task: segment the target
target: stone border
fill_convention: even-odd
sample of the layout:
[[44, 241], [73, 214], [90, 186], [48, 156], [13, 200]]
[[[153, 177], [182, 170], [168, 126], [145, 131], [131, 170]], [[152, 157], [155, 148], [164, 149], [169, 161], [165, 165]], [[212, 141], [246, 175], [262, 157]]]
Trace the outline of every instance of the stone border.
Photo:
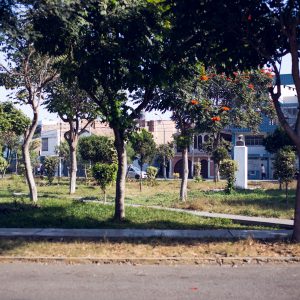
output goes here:
[[0, 228], [0, 237], [21, 237], [44, 238], [50, 237], [57, 238], [78, 238], [113, 239], [136, 238], [162, 238], [185, 239], [244, 239], [251, 238], [259, 240], [286, 239], [290, 238], [292, 234], [292, 230], [233, 230], [227, 229], [205, 230], [171, 230], [149, 229], [78, 229], [42, 228]]
[[163, 257], [151, 258], [147, 257], [137, 258], [133, 257], [115, 258], [82, 257], [40, 257], [6, 256], [0, 256], [0, 263], [12, 263], [16, 262], [25, 263], [45, 263], [43, 264], [52, 263], [75, 264], [130, 264], [134, 265], [143, 264], [154, 265], [158, 264], [169, 265], [180, 265], [187, 264], [202, 265], [213, 264], [223, 266], [221, 265], [236, 267], [234, 266], [253, 264], [262, 264], [271, 263], [275, 264], [290, 263], [300, 263], [300, 257], [229, 257], [206, 257], [202, 258], [184, 257]]

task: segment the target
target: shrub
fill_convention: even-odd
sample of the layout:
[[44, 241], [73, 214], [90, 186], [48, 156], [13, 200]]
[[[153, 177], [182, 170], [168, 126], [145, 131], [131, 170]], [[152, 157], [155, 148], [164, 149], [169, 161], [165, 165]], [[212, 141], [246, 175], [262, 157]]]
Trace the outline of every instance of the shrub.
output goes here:
[[5, 172], [8, 166], [8, 162], [1, 156], [0, 157], [0, 172], [2, 176], [3, 178], [5, 173]]
[[148, 167], [146, 172], [147, 174], [147, 180], [149, 184], [149, 185], [154, 186], [157, 184], [156, 177], [158, 172], [158, 168], [151, 166], [149, 167]]
[[180, 174], [178, 173], [173, 173], [173, 178], [175, 179], [179, 179], [180, 178]]
[[220, 172], [221, 176], [227, 180], [227, 184], [226, 189], [225, 189], [227, 193], [231, 193], [231, 192], [234, 188], [235, 177], [235, 173], [237, 170], [237, 164], [234, 160], [228, 159], [226, 159], [222, 161], [220, 165]]
[[200, 177], [201, 175], [201, 164], [200, 162], [196, 162], [195, 164], [194, 162], [194, 174], [196, 177]]
[[288, 185], [294, 178], [296, 171], [295, 164], [296, 160], [296, 156], [294, 152], [291, 148], [292, 147], [286, 147], [277, 151], [274, 162], [273, 166], [274, 168], [274, 177], [278, 179], [280, 183], [285, 183], [286, 197], [286, 204], [288, 205], [287, 199], [287, 195]]
[[53, 157], [46, 157], [44, 161], [44, 166], [48, 181], [48, 182], [50, 186], [53, 182], [57, 168], [58, 168], [59, 160], [59, 158], [57, 157], [51, 156]]
[[118, 165], [114, 164], [96, 163], [92, 168], [92, 170], [93, 176], [97, 183], [100, 187], [104, 194], [104, 200], [106, 203], [106, 190], [109, 185], [116, 179], [117, 167], [117, 166]]
[[201, 164], [200, 162], [196, 162], [195, 164], [194, 162], [194, 171], [195, 181], [198, 182], [202, 181], [201, 170]]

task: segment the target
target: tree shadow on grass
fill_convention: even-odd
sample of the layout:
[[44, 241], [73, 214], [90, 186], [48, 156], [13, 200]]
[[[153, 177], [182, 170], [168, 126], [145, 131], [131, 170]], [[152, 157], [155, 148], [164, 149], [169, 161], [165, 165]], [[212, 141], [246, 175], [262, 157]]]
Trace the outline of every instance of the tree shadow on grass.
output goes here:
[[120, 222], [113, 219], [113, 215], [114, 207], [105, 205], [80, 203], [76, 202], [70, 202], [66, 203], [63, 201], [52, 204], [48, 201], [35, 205], [32, 203], [14, 201], [16, 202], [8, 202], [0, 203], [0, 227], [5, 228], [97, 228], [129, 228], [152, 229], [200, 229], [223, 228], [230, 227], [231, 223], [225, 220], [219, 219], [216, 223], [207, 219], [199, 217], [199, 222], [187, 223], [188, 217], [180, 217], [179, 220], [172, 220], [172, 214], [166, 215], [162, 215], [160, 211], [152, 210], [146, 210], [142, 208], [128, 208], [128, 213], [127, 217], [124, 221]]

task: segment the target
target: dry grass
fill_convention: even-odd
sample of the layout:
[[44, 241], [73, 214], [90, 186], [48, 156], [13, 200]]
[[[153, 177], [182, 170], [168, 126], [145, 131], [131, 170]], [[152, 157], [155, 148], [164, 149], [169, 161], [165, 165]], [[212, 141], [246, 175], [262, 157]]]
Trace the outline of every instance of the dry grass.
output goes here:
[[175, 257], [194, 258], [221, 257], [256, 257], [260, 256], [267, 257], [300, 257], [300, 244], [293, 244], [286, 242], [269, 242], [255, 241], [251, 239], [236, 241], [197, 241], [193, 240], [187, 241], [159, 240], [154, 239], [145, 241], [143, 240], [121, 241], [95, 241], [71, 240], [67, 241], [61, 240], [28, 240], [20, 239], [0, 239], [0, 256], [51, 257], [85, 257], [117, 259], [120, 258], [170, 258]]

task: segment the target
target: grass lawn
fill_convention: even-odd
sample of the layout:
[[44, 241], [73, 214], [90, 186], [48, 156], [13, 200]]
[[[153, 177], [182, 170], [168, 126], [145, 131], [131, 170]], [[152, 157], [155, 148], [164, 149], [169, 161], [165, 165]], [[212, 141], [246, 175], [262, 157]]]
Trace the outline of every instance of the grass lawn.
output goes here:
[[[76, 196], [68, 196], [68, 180], [63, 180], [59, 185], [55, 184], [51, 186], [45, 185], [44, 181], [38, 183], [39, 200], [37, 208], [30, 202], [27, 196], [12, 196], [16, 192], [27, 193], [27, 188], [22, 178], [12, 178], [0, 180], [0, 227], [39, 227], [48, 228], [52, 227], [61, 228], [155, 228], [164, 229], [168, 228], [179, 229], [222, 228], [251, 228], [232, 223], [230, 220], [201, 218], [183, 213], [168, 212], [144, 207], [135, 208], [131, 207], [126, 207], [126, 220], [120, 224], [113, 220], [114, 206], [104, 205], [100, 203], [83, 203], [78, 201], [73, 197], [97, 200], [102, 200], [102, 195], [99, 188], [94, 186], [88, 186], [82, 183], [78, 185]], [[293, 218], [293, 190], [290, 191], [288, 209], [285, 204], [284, 193], [279, 191], [276, 184], [264, 183], [261, 189], [234, 192], [231, 196], [221, 191], [213, 191], [213, 189], [224, 187], [224, 181], [215, 186], [214, 182], [208, 181], [198, 183], [189, 181], [189, 201], [181, 204], [178, 200], [180, 181], [159, 181], [157, 186], [152, 187], [145, 185], [140, 193], [138, 182], [127, 182], [126, 203], [133, 203], [147, 205], [160, 205], [168, 207], [180, 207], [207, 211], [271, 217]], [[108, 201], [113, 202], [114, 187], [110, 187]]]

